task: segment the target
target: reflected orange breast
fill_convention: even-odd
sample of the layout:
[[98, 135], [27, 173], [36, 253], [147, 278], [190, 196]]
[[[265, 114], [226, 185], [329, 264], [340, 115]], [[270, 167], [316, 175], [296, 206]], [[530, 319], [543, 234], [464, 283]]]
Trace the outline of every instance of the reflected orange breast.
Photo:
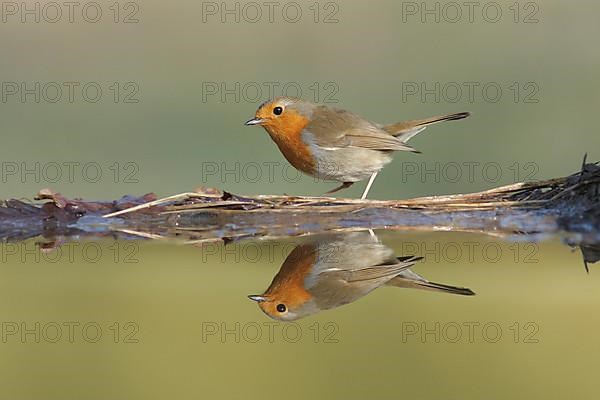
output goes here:
[[305, 281], [315, 264], [316, 260], [316, 254], [315, 247], [311, 245], [298, 245], [290, 254], [286, 259], [277, 275], [265, 293], [267, 297], [278, 299], [292, 305], [297, 306], [306, 302], [312, 297], [305, 287]]

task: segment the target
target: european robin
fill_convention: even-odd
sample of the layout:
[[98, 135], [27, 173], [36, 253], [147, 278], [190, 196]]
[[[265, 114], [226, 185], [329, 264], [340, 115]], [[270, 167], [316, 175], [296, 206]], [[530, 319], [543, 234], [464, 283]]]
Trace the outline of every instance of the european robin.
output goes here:
[[430, 125], [444, 121], [456, 120], [468, 117], [470, 113], [466, 112], [437, 116], [425, 119], [407, 121], [386, 125], [368, 121], [351, 112], [290, 97], [278, 97], [259, 106], [254, 118], [247, 121], [244, 125], [262, 125], [288, 161], [297, 169], [309, 175], [321, 179], [342, 182], [342, 185], [328, 192], [329, 194], [348, 187], [356, 182], [370, 178], [361, 198], [365, 199], [379, 171], [392, 160], [392, 153], [399, 150], [420, 153], [407, 143], [410, 139]]
[[263, 294], [247, 296], [257, 302], [262, 311], [272, 318], [279, 320], [292, 321], [323, 310], [335, 308], [355, 301], [383, 285], [410, 288], [419, 288], [464, 295], [474, 295], [470, 289], [430, 282], [409, 269], [422, 258], [412, 256], [396, 257], [391, 249], [379, 242], [376, 236], [362, 231], [348, 234], [336, 234], [314, 237], [307, 242], [296, 247], [288, 256], [268, 288]]

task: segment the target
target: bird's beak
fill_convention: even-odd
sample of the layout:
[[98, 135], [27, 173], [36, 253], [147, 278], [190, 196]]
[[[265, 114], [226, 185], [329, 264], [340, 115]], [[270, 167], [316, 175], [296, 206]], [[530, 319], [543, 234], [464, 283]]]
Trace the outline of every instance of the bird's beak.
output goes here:
[[263, 119], [259, 118], [254, 118], [247, 121], [246, 121], [244, 125], [248, 126], [255, 125], [259, 125], [263, 123], [264, 121]]
[[266, 301], [266, 297], [265, 297], [261, 295], [249, 295], [248, 298], [252, 300], [257, 302], [261, 302]]

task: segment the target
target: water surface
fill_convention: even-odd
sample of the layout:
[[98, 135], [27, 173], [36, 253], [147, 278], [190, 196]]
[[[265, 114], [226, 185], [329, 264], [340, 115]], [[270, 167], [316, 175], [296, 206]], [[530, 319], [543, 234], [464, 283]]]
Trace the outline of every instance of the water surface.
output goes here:
[[[409, 270], [433, 282], [470, 289], [477, 294], [472, 296], [395, 286], [387, 282], [346, 304], [335, 306], [290, 322], [271, 318], [246, 296], [264, 293], [290, 254], [301, 246], [317, 246], [331, 238], [319, 236], [271, 240], [206, 243], [199, 247], [170, 242], [90, 240], [63, 242], [61, 246], [40, 251], [36, 239], [3, 244], [0, 287], [2, 321], [1, 380], [6, 398], [143, 398], [227, 396], [306, 398], [310, 396], [347, 398], [416, 396], [420, 398], [563, 398], [568, 395], [583, 398], [598, 390], [595, 375], [600, 347], [594, 337], [600, 325], [595, 315], [600, 301], [594, 263], [586, 274], [580, 249], [572, 249], [556, 238], [541, 242], [505, 241], [488, 236], [464, 233], [422, 234], [378, 231], [375, 239], [366, 230], [362, 246], [382, 246], [375, 250], [398, 257], [421, 256]], [[339, 269], [367, 264], [377, 258], [353, 241], [348, 248], [343, 245], [346, 235], [336, 234], [334, 250], [301, 253], [305, 258], [329, 262], [330, 268], [340, 256]], [[288, 266], [288, 276], [308, 267], [309, 262], [298, 256], [293, 268]]]

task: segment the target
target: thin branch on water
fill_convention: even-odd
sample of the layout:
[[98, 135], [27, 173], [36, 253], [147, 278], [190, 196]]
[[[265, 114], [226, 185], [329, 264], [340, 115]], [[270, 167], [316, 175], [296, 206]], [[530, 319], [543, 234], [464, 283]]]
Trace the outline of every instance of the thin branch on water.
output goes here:
[[46, 203], [30, 203], [12, 199], [0, 203], [0, 238], [7, 240], [21, 240], [28, 237], [58, 235], [110, 235], [127, 238], [162, 239], [176, 239], [191, 243], [201, 243], [223, 238], [231, 239], [253, 237], [267, 238], [300, 235], [339, 230], [389, 229], [409, 231], [448, 231], [477, 232], [496, 236], [517, 235], [578, 234], [576, 241], [600, 242], [600, 167], [595, 163], [584, 163], [580, 171], [566, 177], [533, 182], [522, 182], [473, 193], [423, 197], [403, 200], [366, 200], [329, 197], [273, 195], [244, 196], [207, 188], [157, 199], [155, 195], [149, 194], [139, 197], [127, 196], [115, 201], [90, 201], [67, 198], [48, 189], [41, 190], [36, 199]]

